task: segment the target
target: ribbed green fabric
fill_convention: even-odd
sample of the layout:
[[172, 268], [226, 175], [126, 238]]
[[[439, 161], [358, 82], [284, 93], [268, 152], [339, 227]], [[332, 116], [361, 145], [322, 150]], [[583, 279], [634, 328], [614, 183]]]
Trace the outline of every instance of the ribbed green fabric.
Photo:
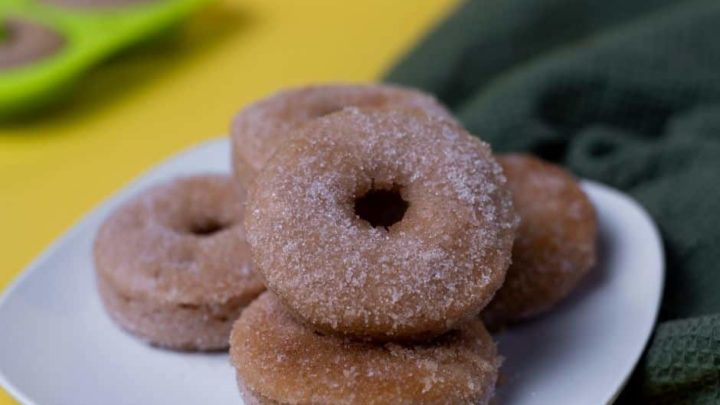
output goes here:
[[612, 185], [632, 195], [649, 211], [661, 229], [666, 250], [667, 280], [659, 323], [645, 355], [618, 403], [720, 404], [720, 0], [685, 1], [673, 0], [479, 0], [465, 3], [388, 74], [387, 81], [416, 86], [435, 93], [454, 110], [469, 129], [491, 143], [496, 151], [529, 151], [567, 166], [578, 175]]

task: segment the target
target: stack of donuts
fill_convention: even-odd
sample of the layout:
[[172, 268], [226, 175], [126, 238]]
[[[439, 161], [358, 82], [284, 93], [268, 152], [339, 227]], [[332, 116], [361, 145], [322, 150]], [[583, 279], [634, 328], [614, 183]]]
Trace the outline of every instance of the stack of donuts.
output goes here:
[[117, 209], [102, 226], [95, 243], [96, 270], [100, 294], [111, 317], [126, 330], [154, 344], [182, 350], [220, 350], [228, 347], [242, 396], [247, 404], [488, 404], [493, 396], [502, 360], [485, 325], [497, 329], [545, 312], [569, 294], [595, 262], [596, 223], [593, 207], [572, 176], [560, 168], [526, 155], [494, 156], [486, 143], [468, 133], [438, 101], [419, 91], [395, 86], [334, 84], [285, 90], [248, 106], [237, 115], [232, 126], [233, 176], [205, 175], [183, 178], [151, 189]]

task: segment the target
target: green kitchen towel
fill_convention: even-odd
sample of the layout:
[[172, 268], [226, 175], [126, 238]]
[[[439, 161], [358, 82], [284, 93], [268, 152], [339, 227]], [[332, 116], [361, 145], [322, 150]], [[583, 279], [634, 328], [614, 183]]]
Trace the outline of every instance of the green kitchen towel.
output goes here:
[[565, 165], [581, 177], [597, 180], [628, 192], [648, 210], [660, 227], [666, 252], [667, 278], [659, 322], [647, 350], [618, 403], [720, 404], [720, 0], [685, 1], [671, 0], [478, 0], [465, 3], [388, 74], [387, 81], [416, 86], [434, 93], [452, 108], [469, 129], [491, 143], [497, 152], [528, 151]]

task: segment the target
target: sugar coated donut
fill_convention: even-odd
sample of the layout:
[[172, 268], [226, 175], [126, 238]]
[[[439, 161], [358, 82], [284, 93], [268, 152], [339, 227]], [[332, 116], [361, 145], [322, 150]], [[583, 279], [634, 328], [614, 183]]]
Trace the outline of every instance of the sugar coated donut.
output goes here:
[[44, 59], [54, 54], [62, 47], [64, 42], [63, 37], [51, 29], [40, 24], [27, 20], [15, 18], [10, 18], [4, 21], [0, 21], [0, 71], [8, 69], [15, 68], [37, 61]]
[[569, 294], [595, 263], [597, 226], [594, 208], [574, 178], [562, 168], [527, 155], [506, 155], [498, 158], [508, 179], [508, 185], [512, 192], [515, 207], [521, 220], [512, 253], [512, 264], [508, 270], [505, 283], [483, 313], [483, 317], [493, 328], [534, 316], [550, 308]]
[[500, 363], [494, 343], [481, 322], [477, 318], [431, 342], [412, 344], [387, 343], [383, 344], [364, 343], [330, 335], [321, 335], [294, 320], [273, 295], [269, 292], [262, 295], [245, 310], [234, 326], [230, 340], [230, 354], [246, 404], [487, 404], [493, 394]]
[[339, 110], [347, 106], [366, 107], [412, 108], [449, 119], [453, 119], [451, 114], [433, 97], [420, 91], [391, 85], [351, 84], [331, 84], [297, 88], [281, 91], [246, 107], [236, 115], [231, 128], [233, 163], [237, 177], [243, 184], [248, 185], [278, 147], [285, 142], [288, 136], [297, 126], [310, 120]]
[[241, 221], [245, 194], [243, 189], [234, 184], [230, 176], [216, 175], [199, 175], [173, 181], [148, 190], [120, 207], [103, 224], [95, 240], [94, 251], [95, 266], [100, 294], [110, 316], [128, 331], [156, 345], [185, 350], [213, 350], [226, 348], [232, 324], [244, 307], [264, 290], [261, 280], [252, 272], [249, 251]]
[[502, 172], [487, 145], [450, 121], [436, 118], [418, 110], [348, 109], [309, 122], [276, 152], [250, 188], [246, 213], [246, 227], [255, 263], [267, 284], [298, 318], [322, 331], [372, 340], [419, 340], [442, 333], [463, 320], [478, 314], [502, 283], [509, 263], [516, 218]]

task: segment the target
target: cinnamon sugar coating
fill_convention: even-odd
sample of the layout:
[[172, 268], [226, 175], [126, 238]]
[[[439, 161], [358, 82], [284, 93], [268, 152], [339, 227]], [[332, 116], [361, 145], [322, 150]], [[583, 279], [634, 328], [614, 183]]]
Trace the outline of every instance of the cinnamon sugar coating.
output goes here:
[[248, 404], [369, 404], [487, 404], [493, 395], [500, 362], [493, 341], [480, 321], [476, 318], [432, 342], [411, 345], [394, 343], [376, 344], [353, 341], [340, 337], [319, 334], [299, 323], [286, 311], [273, 294], [268, 292], [262, 295], [245, 310], [232, 329], [230, 354], [244, 399]]
[[511, 265], [508, 271], [505, 283], [482, 314], [487, 323], [495, 327], [535, 316], [549, 309], [568, 295], [596, 262], [596, 248], [597, 226], [594, 208], [572, 175], [560, 167], [528, 155], [511, 154], [498, 157], [508, 180], [508, 185], [513, 195], [514, 204], [521, 221], [513, 248]]
[[[503, 282], [508, 264], [517, 221], [502, 171], [485, 143], [470, 135], [453, 122], [431, 116], [421, 111], [348, 108], [315, 120], [305, 125], [274, 154], [249, 191], [245, 223], [256, 266], [266, 283], [297, 318], [322, 331], [368, 340], [384, 341], [421, 340], [438, 335], [479, 313]], [[358, 201], [373, 193], [393, 195], [407, 204], [398, 221], [392, 224], [378, 225], [358, 214]], [[369, 209], [382, 211], [384, 195]]]
[[172, 181], [147, 190], [121, 206], [108, 217], [98, 232], [94, 247], [95, 267], [100, 294], [108, 312], [115, 321], [128, 331], [156, 345], [185, 350], [215, 350], [225, 348], [232, 324], [244, 307], [264, 290], [262, 281], [252, 272], [249, 249], [242, 224], [245, 193], [228, 175], [198, 175]]
[[276, 150], [298, 126], [313, 119], [351, 106], [362, 107], [382, 107], [404, 109], [417, 109], [452, 120], [452, 115], [433, 97], [417, 90], [391, 85], [367, 84], [345, 84], [337, 83], [302, 87], [284, 90], [278, 92], [247, 106], [236, 115], [231, 127], [232, 159], [236, 177], [247, 186]]

